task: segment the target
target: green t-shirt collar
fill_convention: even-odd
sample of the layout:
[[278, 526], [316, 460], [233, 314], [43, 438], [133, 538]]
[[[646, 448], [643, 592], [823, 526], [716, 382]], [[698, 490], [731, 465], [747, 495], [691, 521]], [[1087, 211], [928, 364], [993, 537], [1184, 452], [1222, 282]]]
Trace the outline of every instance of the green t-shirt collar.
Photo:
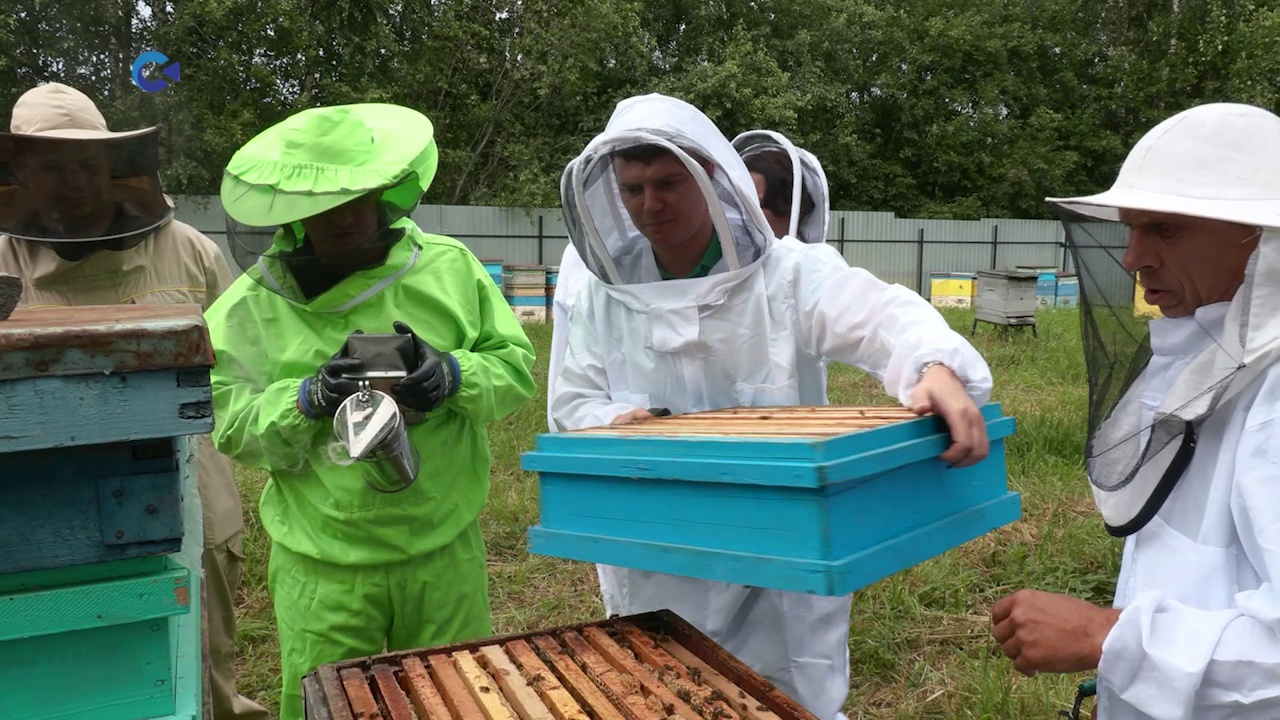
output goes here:
[[656, 262], [662, 280], [698, 278], [706, 277], [723, 257], [723, 251], [717, 233], [713, 233], [707, 248], [699, 262], [688, 275], [683, 278], [678, 278], [664, 269], [660, 262]]

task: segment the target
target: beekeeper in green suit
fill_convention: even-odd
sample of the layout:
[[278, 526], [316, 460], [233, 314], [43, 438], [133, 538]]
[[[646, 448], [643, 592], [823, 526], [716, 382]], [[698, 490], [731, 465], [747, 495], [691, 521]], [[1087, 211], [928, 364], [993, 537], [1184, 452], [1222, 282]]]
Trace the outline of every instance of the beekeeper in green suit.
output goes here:
[[[279, 629], [282, 670], [281, 720], [302, 719], [300, 678], [320, 664], [392, 650], [423, 647], [491, 635], [485, 549], [478, 519], [489, 488], [490, 456], [486, 424], [510, 414], [534, 394], [534, 350], [508, 305], [478, 259], [455, 239], [425, 233], [408, 217], [437, 172], [437, 149], [429, 119], [410, 109], [382, 103], [306, 109], [254, 137], [232, 157], [220, 188], [232, 254], [245, 272], [206, 315], [218, 362], [212, 373], [217, 447], [235, 460], [270, 473], [260, 503], [261, 522], [273, 541], [268, 577]], [[379, 492], [366, 483], [368, 463], [352, 460], [334, 438], [334, 414], [361, 386], [350, 376], [369, 368], [343, 352], [354, 331], [370, 334], [400, 334], [412, 339], [412, 365], [389, 392], [408, 419], [407, 435], [422, 464], [416, 480], [398, 492]]]

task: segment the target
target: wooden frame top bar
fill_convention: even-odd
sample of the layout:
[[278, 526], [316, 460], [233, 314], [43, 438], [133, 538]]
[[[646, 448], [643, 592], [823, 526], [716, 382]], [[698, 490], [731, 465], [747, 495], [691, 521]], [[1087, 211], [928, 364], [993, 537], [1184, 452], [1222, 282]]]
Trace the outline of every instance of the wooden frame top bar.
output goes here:
[[567, 432], [563, 435], [661, 436], [674, 437], [708, 436], [776, 438], [828, 438], [922, 417], [907, 408], [895, 405], [869, 406], [829, 406], [767, 407], [741, 407], [654, 418], [621, 425], [606, 425]]

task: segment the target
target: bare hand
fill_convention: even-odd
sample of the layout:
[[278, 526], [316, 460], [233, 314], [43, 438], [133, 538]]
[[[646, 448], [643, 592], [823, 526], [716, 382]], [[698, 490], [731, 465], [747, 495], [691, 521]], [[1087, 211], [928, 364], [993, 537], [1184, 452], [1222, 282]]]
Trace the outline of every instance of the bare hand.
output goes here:
[[1096, 669], [1101, 659], [1103, 642], [1120, 616], [1120, 610], [1100, 607], [1080, 599], [1060, 594], [1024, 589], [1000, 600], [992, 608], [993, 636], [1019, 672], [1031, 676], [1038, 672], [1070, 673]]
[[645, 409], [637, 408], [616, 417], [611, 423], [613, 425], [619, 425], [632, 423], [647, 419], [653, 418], [655, 416]]
[[977, 406], [970, 397], [960, 379], [947, 366], [935, 365], [927, 370], [912, 393], [910, 409], [920, 415], [933, 413], [939, 416], [947, 423], [953, 443], [941, 456], [943, 460], [956, 467], [962, 467], [978, 463], [987, 457], [990, 449], [985, 420]]

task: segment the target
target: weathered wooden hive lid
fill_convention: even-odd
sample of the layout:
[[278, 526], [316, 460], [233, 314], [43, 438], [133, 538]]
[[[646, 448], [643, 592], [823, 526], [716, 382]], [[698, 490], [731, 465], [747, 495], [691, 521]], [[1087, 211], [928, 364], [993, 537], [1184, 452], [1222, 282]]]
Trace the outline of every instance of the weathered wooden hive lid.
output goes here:
[[18, 309], [6, 320], [0, 322], [0, 380], [59, 375], [76, 375], [168, 369], [211, 367], [216, 363], [200, 305], [184, 305], [120, 305]]

